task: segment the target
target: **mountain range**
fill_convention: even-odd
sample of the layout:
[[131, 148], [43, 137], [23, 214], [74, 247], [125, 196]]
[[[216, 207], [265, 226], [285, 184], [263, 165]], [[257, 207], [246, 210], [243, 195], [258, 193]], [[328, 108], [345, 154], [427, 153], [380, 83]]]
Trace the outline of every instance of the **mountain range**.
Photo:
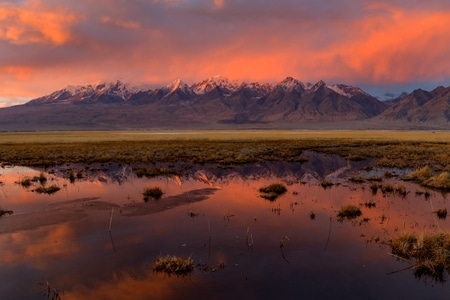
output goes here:
[[301, 82], [289, 76], [276, 84], [262, 83], [242, 83], [219, 76], [215, 76], [191, 85], [186, 84], [181, 80], [177, 80], [164, 87], [154, 89], [133, 86], [121, 82], [103, 83], [81, 86], [69, 86], [45, 96], [34, 99], [24, 104], [0, 109], [0, 131], [41, 130], [138, 129], [181, 129], [254, 128], [323, 128], [426, 129], [446, 129], [450, 127], [450, 87], [438, 87], [430, 92], [419, 89], [409, 94], [404, 93], [399, 98], [386, 101], [381, 101], [359, 88], [341, 84], [330, 85], [320, 81], [314, 84]]

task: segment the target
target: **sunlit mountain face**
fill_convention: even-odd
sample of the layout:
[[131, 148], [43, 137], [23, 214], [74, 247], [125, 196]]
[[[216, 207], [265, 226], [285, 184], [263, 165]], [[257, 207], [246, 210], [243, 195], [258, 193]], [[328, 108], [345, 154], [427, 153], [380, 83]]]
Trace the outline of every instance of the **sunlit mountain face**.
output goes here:
[[381, 101], [358, 87], [341, 84], [328, 84], [323, 81], [312, 83], [305, 83], [289, 76], [275, 84], [260, 82], [240, 82], [221, 76], [214, 76], [190, 85], [180, 79], [160, 88], [150, 88], [116, 81], [80, 86], [69, 86], [21, 105], [0, 109], [0, 130], [49, 130], [104, 129], [189, 128], [193, 129], [220, 128], [296, 128], [337, 129], [447, 129], [450, 125], [450, 87], [438, 87], [431, 91], [418, 89], [409, 94], [404, 93], [388, 101]]

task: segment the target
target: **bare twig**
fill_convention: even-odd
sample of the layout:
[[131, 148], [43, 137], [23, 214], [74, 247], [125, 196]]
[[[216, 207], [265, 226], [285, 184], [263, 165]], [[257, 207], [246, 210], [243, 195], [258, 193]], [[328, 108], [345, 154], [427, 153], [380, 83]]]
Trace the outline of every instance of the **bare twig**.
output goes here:
[[329, 242], [331, 234], [331, 227], [332, 219], [330, 216], [329, 220], [330, 220], [329, 226], [329, 230], [327, 239], [326, 244], [324, 250], [328, 250], [327, 249]]

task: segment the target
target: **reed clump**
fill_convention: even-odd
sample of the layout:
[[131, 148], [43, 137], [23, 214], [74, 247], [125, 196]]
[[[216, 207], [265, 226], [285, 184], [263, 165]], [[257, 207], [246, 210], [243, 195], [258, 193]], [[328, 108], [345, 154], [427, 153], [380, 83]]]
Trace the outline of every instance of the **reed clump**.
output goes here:
[[150, 188], [145, 188], [143, 192], [144, 201], [146, 202], [151, 198], [157, 200], [161, 198], [163, 194], [163, 191], [158, 187], [148, 187]]
[[426, 234], [419, 234], [408, 232], [404, 232], [395, 237], [391, 241], [391, 248], [392, 254], [408, 260], [414, 260], [415, 275], [418, 277], [427, 276], [432, 278], [437, 281], [441, 282], [445, 281], [444, 276], [445, 272], [450, 272], [450, 233]]
[[162, 256], [157, 257], [154, 264], [152, 268], [153, 272], [161, 273], [165, 273], [168, 275], [186, 276], [193, 272], [194, 268], [194, 262], [192, 258], [183, 258], [178, 256], [170, 255]]
[[345, 205], [347, 206], [342, 206], [338, 212], [337, 216], [339, 221], [344, 221], [342, 220], [347, 219], [349, 220], [354, 219], [362, 215], [362, 213], [359, 207], [354, 205]]
[[259, 190], [260, 194], [261, 197], [270, 201], [274, 201], [281, 195], [285, 193], [286, 193], [287, 189], [283, 184], [279, 183], [275, 183], [268, 186], [260, 188]]

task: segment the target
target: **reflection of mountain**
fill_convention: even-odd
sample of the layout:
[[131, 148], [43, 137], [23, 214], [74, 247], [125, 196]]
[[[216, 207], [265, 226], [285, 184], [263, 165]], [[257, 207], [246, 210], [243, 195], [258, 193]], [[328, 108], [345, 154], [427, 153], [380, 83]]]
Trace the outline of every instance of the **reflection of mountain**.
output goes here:
[[[191, 180], [202, 182], [212, 186], [218, 183], [226, 183], [234, 179], [238, 178], [254, 180], [268, 178], [279, 178], [288, 183], [317, 181], [328, 176], [335, 177], [341, 177], [345, 176], [347, 171], [361, 169], [368, 165], [367, 161], [354, 162], [350, 162], [343, 158], [336, 155], [330, 155], [317, 153], [310, 151], [305, 151], [302, 155], [303, 162], [268, 162], [244, 165], [237, 165], [233, 167], [225, 167], [218, 165], [189, 165], [185, 163], [179, 163], [172, 167], [182, 175], [178, 176], [170, 176], [179, 184]], [[74, 180], [87, 180], [93, 182], [107, 183], [110, 182], [119, 184], [135, 178], [134, 167], [129, 165], [125, 165], [110, 164], [108, 165], [91, 165], [88, 167], [81, 165], [67, 165], [56, 167], [51, 171], [58, 176], [68, 178], [74, 174], [80, 174], [79, 178]], [[161, 164], [162, 167], [169, 168], [165, 164]], [[156, 167], [152, 165], [146, 167], [151, 168]], [[139, 164], [139, 168], [144, 167]]]

